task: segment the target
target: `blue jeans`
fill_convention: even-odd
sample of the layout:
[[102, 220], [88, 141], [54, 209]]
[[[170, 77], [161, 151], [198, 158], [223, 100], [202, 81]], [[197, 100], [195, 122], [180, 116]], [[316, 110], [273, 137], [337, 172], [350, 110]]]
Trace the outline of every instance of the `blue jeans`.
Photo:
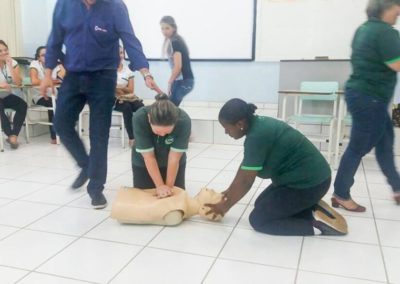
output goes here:
[[348, 109], [352, 116], [352, 125], [350, 141], [348, 146], [341, 160], [334, 185], [335, 195], [343, 199], [347, 200], [351, 198], [350, 189], [354, 182], [354, 176], [358, 168], [362, 158], [374, 148], [377, 161], [381, 169], [392, 189], [396, 192], [400, 191], [400, 177], [395, 167], [393, 150], [394, 138], [394, 134], [393, 125], [388, 110], [388, 103], [375, 98], [347, 88], [345, 95]]
[[[115, 100], [116, 70], [104, 70], [93, 72], [68, 72], [59, 91], [54, 122], [55, 129], [62, 142], [84, 172], [85, 170], [90, 180], [88, 187], [88, 193], [92, 198], [102, 192], [106, 181], [107, 171], [107, 152], [109, 135], [109, 131], [111, 124], [112, 110]], [[90, 155], [86, 151], [84, 145], [75, 129], [76, 123], [82, 110], [87, 102], [90, 108]]]
[[177, 106], [179, 106], [185, 96], [190, 93], [193, 89], [194, 85], [194, 79], [186, 79], [182, 80], [178, 80], [174, 81], [174, 82], [171, 89], [171, 95], [170, 100]]

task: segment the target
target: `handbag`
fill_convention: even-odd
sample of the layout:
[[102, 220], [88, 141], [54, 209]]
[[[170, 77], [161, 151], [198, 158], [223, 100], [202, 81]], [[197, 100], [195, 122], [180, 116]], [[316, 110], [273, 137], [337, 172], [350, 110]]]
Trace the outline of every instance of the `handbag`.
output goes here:
[[394, 127], [400, 127], [400, 104], [393, 104], [392, 115], [392, 119]]
[[142, 101], [139, 97], [133, 94], [124, 94], [126, 95], [121, 95], [117, 97], [117, 100], [122, 102], [126, 101], [129, 102]]

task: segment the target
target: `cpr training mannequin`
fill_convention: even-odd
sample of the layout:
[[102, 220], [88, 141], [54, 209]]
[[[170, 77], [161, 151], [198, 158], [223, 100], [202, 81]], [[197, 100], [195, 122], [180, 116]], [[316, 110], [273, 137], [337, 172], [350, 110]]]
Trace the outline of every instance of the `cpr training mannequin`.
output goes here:
[[[188, 195], [186, 191], [176, 187], [173, 188], [173, 195], [169, 197], [160, 199], [156, 195], [156, 189], [144, 190], [126, 187], [122, 187], [118, 192], [112, 207], [111, 218], [115, 219], [122, 223], [139, 224], [150, 224], [172, 226], [180, 224], [183, 220], [191, 217], [195, 215], [199, 215], [207, 219], [212, 220], [213, 215], [205, 215], [209, 208], [204, 206], [204, 204], [215, 204], [221, 201], [223, 195], [212, 190], [204, 188], [193, 198]], [[218, 216], [217, 221], [223, 217]]]

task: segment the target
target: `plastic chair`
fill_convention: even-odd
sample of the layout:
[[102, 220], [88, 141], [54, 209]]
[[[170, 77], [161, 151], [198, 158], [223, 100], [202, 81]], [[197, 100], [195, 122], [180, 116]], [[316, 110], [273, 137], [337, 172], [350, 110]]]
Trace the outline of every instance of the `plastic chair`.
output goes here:
[[[328, 161], [331, 165], [334, 141], [335, 124], [337, 120], [337, 105], [338, 97], [337, 92], [339, 89], [339, 82], [301, 82], [300, 91], [310, 93], [306, 95], [301, 95], [298, 97], [299, 101], [298, 108], [293, 116], [288, 118], [288, 123], [294, 123], [294, 127], [297, 129], [302, 125], [314, 125], [329, 126], [329, 131], [328, 136], [322, 133], [319, 135], [312, 135], [306, 134], [310, 141], [315, 142], [328, 144]], [[331, 103], [331, 113], [327, 114], [322, 114], [308, 113], [304, 112], [304, 104], [309, 103], [314, 103], [319, 102]], [[327, 93], [325, 94], [312, 94], [314, 93]]]
[[[116, 117], [120, 118], [120, 124], [112, 125], [111, 125], [110, 129], [117, 129], [121, 130], [121, 144], [122, 148], [126, 148], [125, 137], [125, 126], [122, 112], [114, 111], [112, 113], [112, 117]], [[90, 111], [87, 104], [82, 111], [79, 116], [78, 126], [79, 132], [79, 137], [82, 138], [84, 132], [83, 121], [84, 116], [90, 114]]]

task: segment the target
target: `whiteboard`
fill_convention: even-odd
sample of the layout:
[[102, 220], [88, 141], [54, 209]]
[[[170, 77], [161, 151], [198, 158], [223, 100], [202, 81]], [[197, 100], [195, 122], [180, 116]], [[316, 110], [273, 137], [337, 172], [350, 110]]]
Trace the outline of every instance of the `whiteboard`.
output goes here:
[[288, 59], [313, 59], [317, 56], [327, 56], [331, 59], [349, 59], [351, 51], [351, 42], [355, 31], [367, 18], [365, 11], [368, 0], [259, 0], [259, 10], [257, 40], [257, 60], [266, 61], [274, 61]]
[[158, 59], [162, 57], [162, 47], [164, 39], [162, 35], [159, 23], [161, 18], [166, 15], [173, 16], [177, 23], [179, 31], [187, 43], [190, 50], [191, 59], [232, 60], [250, 60], [253, 56], [253, 27], [255, 19], [254, 10], [254, 0], [200, 0], [196, 1], [190, 0], [125, 0], [135, 32], [142, 43], [144, 51], [147, 57], [153, 59]]

